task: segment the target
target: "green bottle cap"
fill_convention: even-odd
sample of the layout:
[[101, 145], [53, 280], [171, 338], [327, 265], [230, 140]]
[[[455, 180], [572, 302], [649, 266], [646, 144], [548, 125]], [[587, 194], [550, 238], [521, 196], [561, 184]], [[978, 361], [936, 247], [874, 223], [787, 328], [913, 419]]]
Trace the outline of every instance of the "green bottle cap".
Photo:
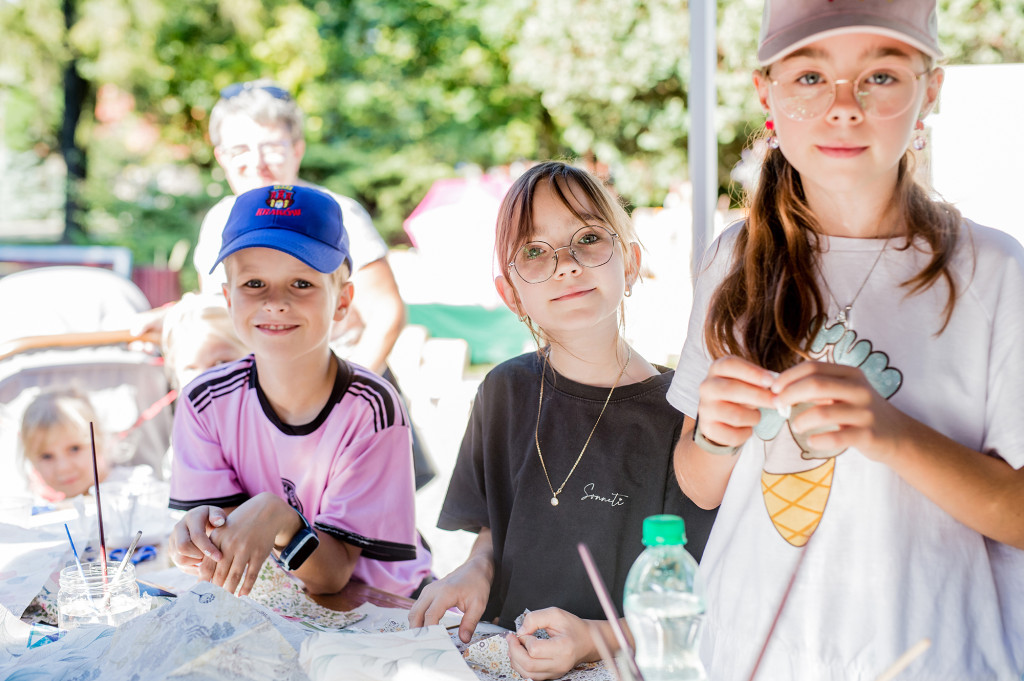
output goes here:
[[685, 545], [687, 541], [684, 522], [682, 518], [676, 515], [665, 514], [649, 516], [643, 520], [642, 541], [645, 546], [676, 545]]

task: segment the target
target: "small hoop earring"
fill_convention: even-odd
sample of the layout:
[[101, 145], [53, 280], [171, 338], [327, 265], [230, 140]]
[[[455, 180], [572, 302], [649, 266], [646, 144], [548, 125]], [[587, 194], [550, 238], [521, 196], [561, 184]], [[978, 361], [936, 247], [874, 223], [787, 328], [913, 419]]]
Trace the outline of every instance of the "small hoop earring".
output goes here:
[[765, 122], [764, 126], [766, 130], [768, 130], [770, 134], [766, 139], [767, 146], [772, 149], [779, 149], [779, 141], [775, 132], [775, 128], [774, 121], [769, 117]]
[[911, 145], [914, 150], [921, 151], [925, 149], [927, 145], [927, 139], [925, 135], [923, 120], [919, 118], [915, 125], [915, 133]]

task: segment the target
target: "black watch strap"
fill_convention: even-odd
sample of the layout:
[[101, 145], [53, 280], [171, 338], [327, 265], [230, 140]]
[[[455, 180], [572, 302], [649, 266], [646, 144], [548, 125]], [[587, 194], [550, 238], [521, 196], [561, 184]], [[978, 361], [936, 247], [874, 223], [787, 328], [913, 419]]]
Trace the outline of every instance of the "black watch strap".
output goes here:
[[296, 510], [303, 524], [289, 542], [280, 552], [280, 557], [274, 556], [278, 563], [282, 568], [289, 572], [298, 569], [319, 546], [319, 540], [315, 531], [304, 515]]

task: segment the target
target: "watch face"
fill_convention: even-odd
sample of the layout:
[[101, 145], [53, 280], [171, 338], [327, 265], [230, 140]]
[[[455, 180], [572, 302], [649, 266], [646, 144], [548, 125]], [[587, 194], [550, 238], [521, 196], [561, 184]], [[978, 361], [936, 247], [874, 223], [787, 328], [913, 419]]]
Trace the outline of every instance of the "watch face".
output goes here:
[[300, 567], [319, 545], [319, 541], [315, 532], [307, 528], [302, 528], [293, 538], [289, 544], [281, 554], [281, 559], [286, 570], [292, 571]]

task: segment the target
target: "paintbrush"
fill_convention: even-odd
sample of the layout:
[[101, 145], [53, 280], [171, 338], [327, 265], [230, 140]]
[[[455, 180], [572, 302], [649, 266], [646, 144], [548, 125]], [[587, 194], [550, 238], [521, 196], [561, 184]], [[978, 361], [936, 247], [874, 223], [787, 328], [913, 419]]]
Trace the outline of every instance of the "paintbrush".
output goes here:
[[[585, 568], [607, 619], [614, 633], [627, 666], [625, 671], [627, 676], [638, 681], [643, 681], [642, 673], [637, 665], [631, 645], [620, 622], [614, 605], [586, 544], [581, 542], [577, 545], [578, 551], [583, 561]], [[613, 668], [618, 672], [618, 667]]]
[[115, 574], [114, 581], [116, 582], [130, 560], [142, 535], [142, 530], [138, 531], [128, 548]]
[[931, 643], [930, 639], [924, 638], [919, 641], [902, 654], [883, 674], [878, 677], [876, 681], [890, 681], [894, 678], [914, 660], [930, 647]]
[[90, 433], [92, 457], [92, 463], [94, 478], [98, 525], [99, 529], [100, 555], [101, 569], [105, 585], [106, 583], [108, 574], [107, 567], [107, 554], [106, 550], [104, 529], [102, 517], [102, 511], [96, 449], [94, 427], [93, 422], [90, 422]]
[[64, 523], [65, 530], [71, 547], [78, 572], [82, 580], [84, 589], [90, 603], [95, 610], [96, 607], [94, 602], [93, 602], [81, 561], [71, 536], [67, 523]]

